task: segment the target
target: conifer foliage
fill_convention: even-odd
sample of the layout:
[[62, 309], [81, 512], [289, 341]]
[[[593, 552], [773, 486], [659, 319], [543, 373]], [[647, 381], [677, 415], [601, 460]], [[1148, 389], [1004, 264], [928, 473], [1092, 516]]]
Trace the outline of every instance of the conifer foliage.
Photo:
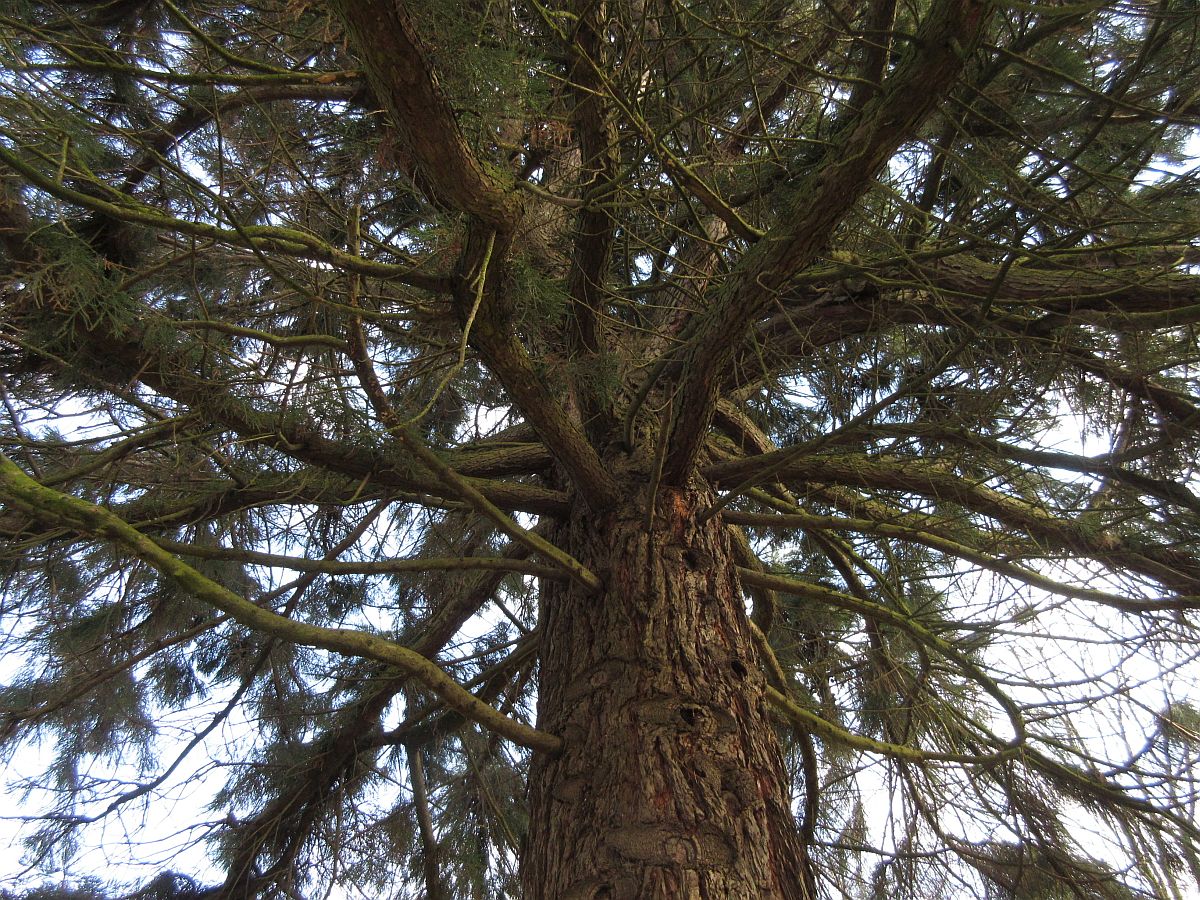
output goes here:
[[[24, 844], [6, 896], [572, 898], [1174, 898], [1200, 887], [1200, 484], [1200, 172], [1200, 9], [1193, 0], [996, 3], [985, 0], [261, 0], [6, 0], [0, 7], [0, 744]], [[118, 884], [82, 879], [111, 842], [148, 868]]]

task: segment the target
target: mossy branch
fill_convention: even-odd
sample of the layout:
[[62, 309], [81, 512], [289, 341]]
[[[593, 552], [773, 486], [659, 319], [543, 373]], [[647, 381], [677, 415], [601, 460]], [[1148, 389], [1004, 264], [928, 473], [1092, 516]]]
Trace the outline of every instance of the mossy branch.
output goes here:
[[737, 571], [742, 581], [747, 584], [791, 594], [819, 602], [888, 624], [904, 632], [925, 646], [955, 663], [964, 674], [974, 681], [1004, 709], [1014, 733], [1007, 746], [1014, 747], [1022, 745], [1026, 739], [1024, 718], [1018, 705], [1001, 690], [997, 682], [964, 654], [927, 628], [900, 611], [810, 582], [738, 567]]
[[166, 550], [179, 555], [221, 561], [232, 561], [328, 575], [377, 575], [413, 572], [448, 571], [486, 571], [509, 572], [558, 581], [566, 580], [568, 576], [559, 568], [496, 556], [420, 557], [405, 559], [367, 560], [306, 559], [284, 555], [221, 547], [208, 547], [181, 542], [158, 539], [157, 543]]
[[388, 398], [379, 380], [369, 354], [360, 317], [354, 316], [348, 326], [348, 349], [355, 371], [372, 407], [390, 435], [423, 464], [450, 490], [459, 496], [478, 513], [495, 524], [502, 533], [526, 546], [559, 567], [570, 577], [591, 591], [598, 592], [603, 586], [599, 578], [576, 559], [533, 532], [525, 529], [491, 502], [465, 478], [438, 456], [413, 430], [410, 423], [402, 419]]
[[294, 229], [274, 226], [257, 225], [228, 229], [206, 223], [190, 221], [171, 216], [152, 206], [124, 197], [118, 202], [112, 202], [78, 191], [40, 171], [11, 150], [0, 145], [0, 165], [11, 169], [34, 185], [59, 199], [122, 221], [213, 240], [224, 244], [271, 252], [328, 263], [348, 272], [384, 278], [415, 287], [438, 292], [448, 292], [450, 283], [444, 278], [419, 271], [417, 267], [379, 262], [347, 253], [308, 233]]
[[286, 618], [237, 595], [175, 557], [125, 521], [101, 507], [41, 485], [0, 452], [0, 496], [11, 507], [49, 524], [112, 541], [172, 580], [193, 595], [232, 617], [244, 626], [291, 643], [315, 647], [348, 656], [377, 660], [417, 679], [453, 709], [481, 725], [522, 746], [541, 753], [557, 753], [562, 746], [562, 739], [511, 719], [474, 697], [436, 664], [412, 650], [380, 636], [356, 630], [316, 626]]
[[777, 713], [803, 731], [817, 736], [827, 743], [860, 751], [913, 762], [954, 762], [966, 764], [990, 764], [1018, 753], [1017, 748], [1007, 747], [994, 753], [977, 755], [952, 754], [924, 751], [907, 745], [885, 742], [852, 732], [803, 707], [780, 691], [768, 685], [765, 689], [767, 698]]

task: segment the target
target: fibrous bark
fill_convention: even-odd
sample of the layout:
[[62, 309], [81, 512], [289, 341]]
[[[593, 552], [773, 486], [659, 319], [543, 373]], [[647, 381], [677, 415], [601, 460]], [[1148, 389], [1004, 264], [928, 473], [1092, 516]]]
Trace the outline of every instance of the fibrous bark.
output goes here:
[[522, 861], [522, 878], [527, 900], [678, 898], [799, 900], [810, 896], [780, 749], [771, 724], [729, 538], [717, 520], [698, 521], [713, 496], [705, 489], [663, 488], [647, 516], [647, 489], [633, 503], [598, 516], [583, 513], [564, 526], [560, 539], [607, 580], [603, 595], [589, 595], [573, 587], [546, 584], [538, 727], [563, 737], [561, 755], [535, 758], [530, 785], [531, 827]]

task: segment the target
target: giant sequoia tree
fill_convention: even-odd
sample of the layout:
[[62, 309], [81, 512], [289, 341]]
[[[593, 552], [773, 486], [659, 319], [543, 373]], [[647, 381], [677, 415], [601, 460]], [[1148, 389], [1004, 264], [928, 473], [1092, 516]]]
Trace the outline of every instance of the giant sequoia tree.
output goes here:
[[[96, 830], [127, 835], [181, 785], [206, 791], [170, 846], [205, 841], [220, 872], [192, 871], [211, 897], [424, 896], [439, 898], [1171, 897], [1198, 884], [1200, 538], [1198, 369], [1200, 184], [1183, 147], [1200, 123], [1200, 11], [1191, 0], [995, 4], [981, 0], [487, 0], [263, 0], [8, 1], [0, 13], [0, 481], [5, 671], [0, 736], [8, 753], [40, 746], [42, 774], [28, 784], [27, 862], [53, 869]], [[164, 875], [155, 895], [196, 885]], [[157, 844], [144, 857], [177, 869]]]

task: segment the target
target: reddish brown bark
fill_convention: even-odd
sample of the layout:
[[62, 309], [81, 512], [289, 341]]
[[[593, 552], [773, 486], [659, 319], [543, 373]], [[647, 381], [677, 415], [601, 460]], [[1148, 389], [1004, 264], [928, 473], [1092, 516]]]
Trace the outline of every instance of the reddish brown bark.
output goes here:
[[566, 750], [557, 757], [535, 759], [530, 778], [531, 824], [522, 861], [522, 880], [527, 900], [645, 900], [681, 898], [801, 900], [810, 897], [781, 754], [765, 701], [730, 543], [718, 519], [699, 524], [696, 516], [713, 498], [706, 490], [661, 489], [649, 531], [644, 500], [600, 516], [580, 515], [564, 527], [563, 546], [607, 578], [603, 596], [589, 595], [571, 585], [546, 585], [538, 726], [564, 738]]

